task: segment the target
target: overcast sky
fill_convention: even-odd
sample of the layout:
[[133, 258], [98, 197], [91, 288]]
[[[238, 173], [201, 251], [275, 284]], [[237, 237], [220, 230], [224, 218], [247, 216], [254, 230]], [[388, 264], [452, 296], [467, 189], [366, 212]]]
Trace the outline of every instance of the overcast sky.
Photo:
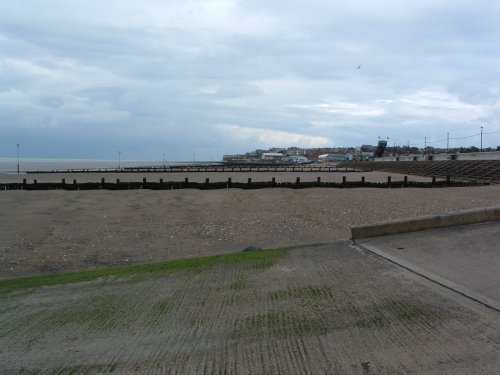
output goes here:
[[446, 147], [446, 136], [450, 133], [450, 146], [480, 145], [480, 137], [453, 139], [478, 134], [483, 125], [483, 134], [483, 147], [500, 145], [500, 0], [376, 0], [370, 1], [304, 0], [169, 0], [5, 0], [0, 11], [0, 157], [15, 157], [18, 142], [25, 157], [114, 158], [121, 149], [123, 159], [161, 159], [164, 152], [168, 160], [217, 160], [225, 154], [275, 146], [319, 147], [376, 144], [378, 136], [389, 137], [389, 144], [423, 146], [425, 136], [429, 145]]

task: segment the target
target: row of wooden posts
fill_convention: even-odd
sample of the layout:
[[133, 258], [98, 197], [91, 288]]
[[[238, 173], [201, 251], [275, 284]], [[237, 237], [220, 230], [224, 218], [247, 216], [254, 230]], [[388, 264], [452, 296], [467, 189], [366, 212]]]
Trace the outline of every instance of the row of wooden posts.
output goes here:
[[214, 189], [231, 188], [254, 189], [272, 187], [305, 188], [310, 187], [335, 187], [339, 188], [362, 187], [394, 188], [405, 187], [433, 187], [456, 186], [469, 186], [478, 185], [480, 183], [459, 181], [452, 181], [449, 175], [445, 180], [437, 181], [434, 175], [431, 182], [409, 181], [406, 175], [402, 181], [392, 181], [391, 175], [387, 177], [387, 182], [366, 182], [364, 175], [359, 181], [347, 181], [346, 176], [342, 176], [342, 183], [330, 182], [322, 182], [321, 177], [317, 177], [316, 181], [301, 182], [300, 176], [296, 178], [295, 182], [285, 182], [277, 183], [274, 176], [271, 181], [263, 181], [253, 182], [249, 177], [246, 183], [237, 182], [233, 182], [231, 177], [227, 181], [217, 182], [210, 182], [210, 178], [206, 178], [204, 183], [192, 182], [187, 178], [182, 182], [165, 181], [161, 178], [158, 182], [148, 182], [146, 178], [143, 178], [142, 182], [123, 182], [116, 178], [116, 183], [107, 183], [105, 178], [101, 178], [101, 182], [89, 182], [79, 183], [74, 178], [71, 184], [66, 183], [66, 179], [63, 177], [60, 183], [51, 182], [40, 183], [35, 179], [32, 184], [28, 184], [25, 178], [22, 183], [6, 183], [0, 184], [0, 190], [47, 190], [54, 189], [77, 190], [107, 189], [114, 190], [137, 189], [151, 189], [155, 190], [166, 189], [184, 189], [188, 188], [203, 189]]
[[28, 174], [76, 173], [180, 173], [203, 172], [209, 173], [218, 172], [338, 172], [345, 173], [356, 172], [356, 169], [352, 168], [326, 167], [293, 167], [282, 166], [280, 167], [136, 167], [111, 169], [107, 168], [93, 169], [75, 169], [53, 170], [31, 171], [27, 171]]

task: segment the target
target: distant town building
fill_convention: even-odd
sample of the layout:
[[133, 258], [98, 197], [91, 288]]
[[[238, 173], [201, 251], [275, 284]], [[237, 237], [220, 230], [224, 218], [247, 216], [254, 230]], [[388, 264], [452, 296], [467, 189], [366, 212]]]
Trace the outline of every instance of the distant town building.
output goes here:
[[278, 153], [282, 154], [282, 156], [286, 154], [286, 148], [278, 147], [279, 148], [274, 147], [272, 148], [270, 148], [267, 153]]
[[297, 155], [295, 156], [302, 155], [306, 155], [307, 149], [305, 149], [297, 147], [288, 147], [285, 154], [288, 156], [292, 156]]
[[372, 145], [368, 145], [364, 144], [365, 145], [361, 145], [360, 150], [363, 153], [372, 153], [375, 151], [376, 147]]
[[[398, 160], [441, 160], [442, 156], [434, 156], [440, 154], [448, 154], [451, 160], [459, 158], [459, 154], [470, 153], [476, 153], [480, 151], [477, 147], [471, 146], [466, 148], [462, 147], [458, 148], [436, 148], [429, 146], [425, 148], [419, 148], [408, 144], [404, 146], [399, 146], [395, 144], [391, 147], [388, 147], [387, 142], [388, 138], [378, 138], [378, 145], [370, 145], [364, 144], [357, 147], [333, 147], [311, 148], [289, 147], [285, 148], [281, 147], [274, 147], [267, 150], [257, 149], [255, 151], [247, 152], [243, 155], [224, 155], [224, 161], [240, 161], [244, 160], [247, 162], [258, 160], [286, 160], [293, 163], [312, 162], [336, 162], [350, 160], [357, 160], [357, 161], [377, 159], [381, 157], [392, 157]], [[483, 148], [482, 153], [489, 152], [500, 151], [500, 146], [493, 148]]]
[[283, 158], [283, 154], [282, 153], [274, 152], [269, 152], [267, 153], [263, 153], [261, 156], [262, 160], [280, 160]]
[[318, 156], [318, 161], [321, 162], [340, 162], [348, 160], [348, 155], [342, 154], [334, 154], [331, 153], [327, 154], [323, 154]]
[[246, 160], [246, 156], [245, 155], [241, 155], [237, 154], [238, 155], [224, 155], [223, 157], [223, 161], [235, 161]]
[[309, 161], [305, 156], [299, 155], [292, 155], [287, 157], [288, 161], [292, 162], [293, 163], [306, 163]]

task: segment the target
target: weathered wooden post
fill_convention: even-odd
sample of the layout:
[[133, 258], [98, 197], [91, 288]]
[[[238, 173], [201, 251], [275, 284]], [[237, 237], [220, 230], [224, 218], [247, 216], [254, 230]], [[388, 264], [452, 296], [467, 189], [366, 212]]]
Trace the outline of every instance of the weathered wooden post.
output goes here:
[[365, 183], [365, 176], [362, 176], [361, 179], [361, 181], [364, 185]]
[[205, 183], [207, 186], [209, 183], [209, 178], [206, 178]]
[[120, 179], [116, 179], [116, 185], [119, 185], [120, 183]]
[[186, 177], [185, 180], [185, 187], [186, 189], [189, 185], [189, 178]]
[[101, 187], [104, 187], [105, 182], [105, 178], [101, 178]]
[[342, 179], [342, 184], [346, 184], [347, 180], [346, 182], [346, 176], [343, 176]]
[[432, 185], [434, 186], [436, 182], [436, 176], [432, 176]]
[[62, 185], [65, 185], [65, 178], [62, 178], [62, 182], [61, 180]]
[[73, 179], [73, 185], [76, 186], [77, 184], [77, 180], [75, 179]]
[[447, 175], [446, 178], [446, 182], [448, 186], [451, 184], [451, 179], [450, 175]]
[[387, 180], [387, 184], [390, 185], [391, 183], [391, 176], [388, 176]]
[[317, 180], [318, 185], [321, 184], [321, 177], [319, 176], [318, 175]]
[[408, 176], [404, 176], [404, 185], [407, 186], [408, 184]]

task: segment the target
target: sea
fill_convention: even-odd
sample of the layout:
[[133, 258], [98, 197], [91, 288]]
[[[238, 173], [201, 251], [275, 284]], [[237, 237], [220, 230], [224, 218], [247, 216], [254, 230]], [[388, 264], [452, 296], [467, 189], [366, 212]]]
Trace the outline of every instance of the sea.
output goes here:
[[[118, 160], [81, 159], [56, 159], [34, 158], [19, 158], [19, 173], [25, 173], [28, 171], [46, 171], [57, 170], [80, 169], [98, 170], [99, 169], [111, 169], [129, 167], [156, 166], [167, 166], [193, 164], [193, 162], [166, 161], [148, 160], [121, 160], [119, 163]], [[17, 173], [18, 163], [18, 158], [0, 158], [0, 173]]]

